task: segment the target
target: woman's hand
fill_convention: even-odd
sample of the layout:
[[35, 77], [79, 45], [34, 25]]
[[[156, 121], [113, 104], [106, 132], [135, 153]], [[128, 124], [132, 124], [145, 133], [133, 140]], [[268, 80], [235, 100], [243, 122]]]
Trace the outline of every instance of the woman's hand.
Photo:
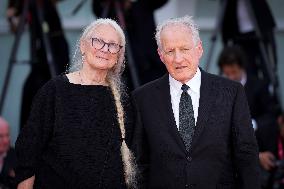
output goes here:
[[33, 189], [34, 182], [35, 178], [35, 176], [33, 176], [25, 180], [18, 184], [18, 185], [17, 189]]

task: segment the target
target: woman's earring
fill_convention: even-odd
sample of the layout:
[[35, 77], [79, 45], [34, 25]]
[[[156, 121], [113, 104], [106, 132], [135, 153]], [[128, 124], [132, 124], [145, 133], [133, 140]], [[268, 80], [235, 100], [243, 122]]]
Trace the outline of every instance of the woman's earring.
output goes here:
[[82, 64], [84, 64], [85, 60], [85, 53], [82, 53]]

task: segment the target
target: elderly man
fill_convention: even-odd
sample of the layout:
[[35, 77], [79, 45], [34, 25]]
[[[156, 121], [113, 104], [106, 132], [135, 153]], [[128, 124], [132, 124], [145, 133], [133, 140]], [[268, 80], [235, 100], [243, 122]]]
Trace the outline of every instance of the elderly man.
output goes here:
[[141, 186], [148, 188], [185, 188], [206, 189], [227, 188], [256, 189], [260, 188], [257, 145], [250, 119], [249, 111], [243, 87], [240, 84], [205, 72], [198, 67], [203, 51], [202, 45], [197, 28], [190, 17], [185, 17], [168, 20], [158, 26], [156, 36], [159, 56], [166, 67], [169, 73], [160, 78], [141, 87], [134, 91], [132, 96], [136, 114], [136, 120], [133, 145], [137, 158], [138, 166], [142, 172]]
[[15, 153], [14, 149], [10, 147], [10, 140], [9, 125], [6, 120], [4, 120], [1, 116], [0, 118], [0, 188], [16, 188], [14, 182], [15, 173], [14, 170], [16, 164], [16, 160]]

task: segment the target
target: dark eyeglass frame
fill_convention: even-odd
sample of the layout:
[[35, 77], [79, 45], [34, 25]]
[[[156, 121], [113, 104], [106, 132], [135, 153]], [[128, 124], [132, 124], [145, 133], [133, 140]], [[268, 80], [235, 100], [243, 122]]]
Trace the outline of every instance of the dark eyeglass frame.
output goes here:
[[[108, 48], [107, 48], [109, 53], [113, 54], [117, 54], [121, 49], [123, 46], [119, 45], [120, 44], [114, 43], [112, 42], [108, 43], [101, 39], [94, 37], [92, 39], [91, 37], [92, 47], [93, 47], [98, 50], [99, 50], [103, 49], [106, 44]], [[100, 48], [96, 48], [94, 45], [94, 41], [97, 41], [103, 44], [102, 45]], [[118, 47], [117, 51], [114, 52], [113, 50], [111, 53], [110, 49], [110, 45], [114, 45]]]

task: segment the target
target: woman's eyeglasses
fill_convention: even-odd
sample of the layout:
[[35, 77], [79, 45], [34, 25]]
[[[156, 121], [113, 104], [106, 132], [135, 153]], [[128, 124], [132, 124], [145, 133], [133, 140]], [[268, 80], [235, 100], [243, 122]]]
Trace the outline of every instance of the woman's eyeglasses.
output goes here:
[[108, 48], [108, 52], [113, 53], [111, 54], [115, 54], [118, 53], [123, 46], [120, 45], [115, 43], [108, 43], [104, 41], [101, 39], [95, 38], [91, 38], [92, 40], [92, 45], [95, 49], [99, 50], [103, 49], [106, 44]]

